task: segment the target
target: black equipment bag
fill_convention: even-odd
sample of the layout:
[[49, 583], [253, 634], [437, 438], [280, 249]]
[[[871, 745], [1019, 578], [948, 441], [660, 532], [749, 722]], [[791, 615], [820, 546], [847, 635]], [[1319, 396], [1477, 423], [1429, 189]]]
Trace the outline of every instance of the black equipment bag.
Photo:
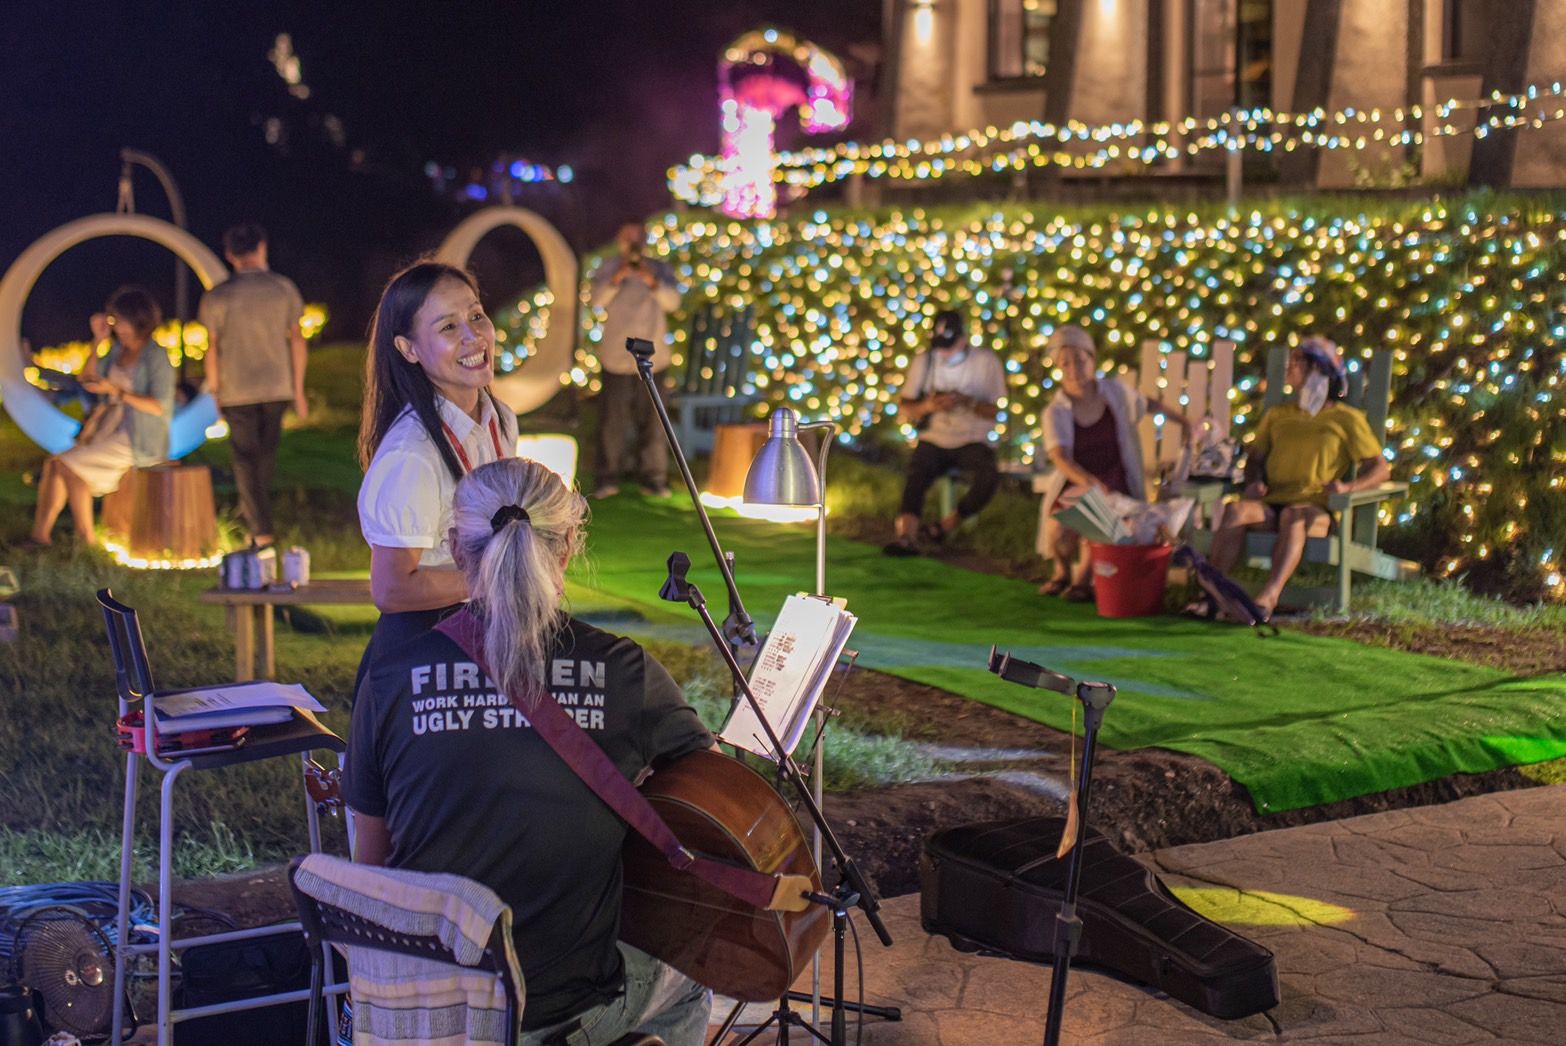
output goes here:
[[[311, 958], [299, 929], [286, 929], [276, 933], [247, 939], [194, 946], [184, 951], [181, 958], [182, 984], [179, 1006], [194, 1007], [310, 988]], [[175, 1025], [175, 1046], [264, 1046], [305, 1041], [308, 1001], [299, 1001], [183, 1021]]]
[[[1212, 1016], [1231, 1020], [1270, 1009], [1279, 1002], [1279, 982], [1272, 952], [1201, 916], [1180, 901], [1144, 865], [1118, 852], [1104, 835], [1090, 828], [1079, 842], [1084, 854], [1076, 908], [1084, 926], [1074, 963], [1095, 966], [1159, 990]], [[921, 861], [922, 921], [925, 932], [947, 936], [958, 950], [983, 952], [1028, 962], [1053, 963], [1056, 917], [1062, 901], [1070, 857], [1055, 859], [1064, 819], [1038, 817], [967, 825], [941, 831], [928, 838]]]

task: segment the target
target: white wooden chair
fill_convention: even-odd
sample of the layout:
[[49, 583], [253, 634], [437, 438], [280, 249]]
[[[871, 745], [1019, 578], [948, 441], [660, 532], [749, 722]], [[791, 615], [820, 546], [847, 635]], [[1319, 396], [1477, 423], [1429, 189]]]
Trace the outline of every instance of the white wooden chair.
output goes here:
[[[1195, 424], [1208, 417], [1220, 438], [1228, 438], [1232, 424], [1231, 396], [1235, 342], [1224, 339], [1214, 340], [1210, 356], [1198, 357], [1183, 351], [1164, 352], [1160, 341], [1148, 340], [1141, 345], [1140, 364], [1134, 387], [1137, 392], [1181, 409]], [[1176, 467], [1183, 447], [1181, 427], [1148, 413], [1137, 423], [1148, 490], [1155, 491], [1162, 471]], [[1225, 489], [1221, 483], [1192, 483], [1170, 492], [1192, 497], [1198, 502], [1193, 517], [1207, 515], [1220, 503]], [[1043, 494], [1048, 488], [1052, 468], [1040, 450], [1039, 470], [1033, 476], [1033, 492]], [[1037, 545], [1041, 555], [1048, 556], [1044, 541], [1045, 517], [1041, 508]]]
[[[1283, 602], [1293, 605], [1333, 605], [1340, 613], [1349, 610], [1353, 572], [1389, 580], [1406, 580], [1420, 575], [1419, 564], [1383, 553], [1376, 547], [1380, 502], [1406, 493], [1409, 484], [1390, 480], [1367, 490], [1329, 495], [1328, 508], [1333, 517], [1333, 530], [1327, 537], [1308, 538], [1302, 562], [1336, 567], [1336, 586], [1329, 588], [1292, 583], [1283, 592]], [[1349, 360], [1345, 403], [1362, 411], [1378, 440], [1384, 440], [1389, 411], [1393, 355], [1389, 350], [1373, 353], [1368, 365], [1358, 360]], [[1289, 346], [1276, 344], [1269, 350], [1264, 410], [1282, 401]], [[1270, 570], [1275, 533], [1254, 531], [1247, 535], [1245, 558], [1246, 564]]]

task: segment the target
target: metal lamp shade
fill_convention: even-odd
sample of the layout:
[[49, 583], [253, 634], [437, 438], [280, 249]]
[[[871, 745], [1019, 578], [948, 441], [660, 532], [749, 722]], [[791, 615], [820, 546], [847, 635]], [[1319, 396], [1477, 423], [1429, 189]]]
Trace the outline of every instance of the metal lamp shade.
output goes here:
[[791, 408], [778, 408], [771, 415], [769, 436], [752, 462], [744, 483], [744, 502], [752, 504], [803, 506], [821, 505], [821, 489], [818, 475], [807, 451], [798, 438], [797, 416]]

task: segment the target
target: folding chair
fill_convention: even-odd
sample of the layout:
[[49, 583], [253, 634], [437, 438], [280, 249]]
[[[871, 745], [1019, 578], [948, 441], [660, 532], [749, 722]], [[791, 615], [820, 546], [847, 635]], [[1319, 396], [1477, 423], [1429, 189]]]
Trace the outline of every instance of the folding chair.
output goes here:
[[[320, 769], [309, 759], [311, 750], [324, 749], [338, 753], [339, 769], [346, 743], [306, 711], [296, 710], [287, 722], [253, 727], [241, 747], [184, 756], [162, 752], [150, 698], [187, 691], [156, 691], [136, 610], [116, 600], [108, 588], [98, 592], [113, 657], [121, 720], [138, 705], [143, 712], [144, 749], [127, 753], [116, 937], [112, 1042], [121, 1040], [125, 1017], [127, 965], [131, 956], [157, 951], [157, 1022], [159, 1046], [171, 1046], [173, 1026], [178, 1021], [302, 1000], [300, 991], [177, 1010], [171, 1006], [171, 969], [173, 952], [197, 945], [246, 939], [298, 928], [298, 924], [261, 927], [174, 940], [172, 893], [173, 785], [184, 772], [218, 769], [280, 756], [299, 755], [307, 774]], [[162, 775], [159, 821], [159, 875], [156, 943], [129, 944], [129, 918], [139, 767], [144, 760]], [[309, 791], [307, 777], [305, 803], [311, 849], [320, 851], [319, 805]]]
[[[332, 1042], [330, 1024], [325, 1020], [323, 983], [327, 974], [327, 944], [346, 950], [356, 1020], [368, 1011], [364, 995], [378, 983], [390, 987], [398, 1012], [387, 1019], [408, 1042], [439, 1035], [442, 1041], [462, 1041], [477, 1029], [486, 1041], [516, 1042], [524, 999], [522, 977], [511, 942], [510, 910], [487, 886], [459, 876], [371, 867], [320, 854], [293, 860], [288, 875], [313, 963], [306, 1044]], [[466, 970], [493, 978], [487, 1001], [502, 999], [498, 1030], [493, 1007], [474, 1004], [473, 977], [465, 987], [452, 987], [445, 980], [464, 976]], [[441, 1002], [425, 1015], [418, 1014], [416, 980], [440, 979]], [[368, 965], [359, 949], [427, 961], [413, 966], [354, 969]], [[632, 1032], [618, 1038], [612, 1046], [664, 1046], [661, 1037]], [[450, 1012], [453, 997], [465, 998], [460, 1021]]]

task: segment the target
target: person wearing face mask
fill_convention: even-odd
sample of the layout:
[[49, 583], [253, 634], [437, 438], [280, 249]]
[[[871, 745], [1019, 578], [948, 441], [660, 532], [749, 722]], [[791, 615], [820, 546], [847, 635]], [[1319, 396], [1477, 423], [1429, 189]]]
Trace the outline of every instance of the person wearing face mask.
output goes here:
[[1135, 423], [1150, 410], [1181, 426], [1188, 442], [1194, 429], [1186, 415], [1154, 398], [1138, 394], [1118, 380], [1097, 376], [1096, 347], [1090, 335], [1080, 326], [1064, 325], [1053, 332], [1049, 345], [1050, 354], [1061, 373], [1061, 389], [1046, 408], [1043, 417], [1044, 446], [1054, 469], [1042, 502], [1039, 553], [1053, 562], [1053, 576], [1039, 588], [1043, 595], [1063, 595], [1068, 601], [1087, 602], [1093, 598], [1087, 549], [1076, 532], [1060, 524], [1052, 513], [1072, 505], [1089, 487], [1146, 501], [1146, 481]]
[[[977, 513], [993, 497], [999, 481], [995, 453], [988, 442], [1005, 393], [1004, 368], [993, 350], [974, 347], [965, 336], [961, 314], [945, 309], [934, 317], [929, 350], [916, 356], [904, 378], [898, 409], [919, 431], [895, 524], [895, 539], [882, 550], [889, 556], [918, 555], [917, 536], [939, 543], [965, 519]], [[952, 468], [965, 473], [970, 486], [953, 511], [941, 521], [919, 528], [925, 495], [937, 479]]]
[[[1215, 531], [1210, 559], [1219, 570], [1228, 571], [1238, 564], [1249, 530], [1276, 531], [1270, 577], [1254, 601], [1269, 616], [1303, 555], [1307, 537], [1326, 537], [1331, 522], [1327, 507], [1328, 495], [1374, 487], [1388, 479], [1391, 472], [1379, 442], [1362, 412], [1341, 402], [1346, 392], [1346, 377], [1336, 344], [1322, 337], [1305, 338], [1289, 357], [1285, 380], [1295, 394], [1294, 402], [1282, 402], [1266, 411], [1247, 449], [1247, 483], [1241, 500], [1226, 505]], [[1353, 480], [1343, 479], [1355, 465], [1358, 472]]]
[[515, 455], [518, 431], [515, 414], [490, 394], [494, 360], [495, 330], [481, 303], [473, 277], [463, 269], [423, 260], [394, 275], [384, 289], [371, 326], [358, 451], [365, 473], [357, 499], [361, 530], [371, 550], [370, 583], [372, 600], [381, 613], [360, 668], [360, 681], [377, 648], [392, 648], [428, 629], [468, 599], [467, 583], [454, 565], [449, 545], [453, 494], [459, 480], [478, 466]]

